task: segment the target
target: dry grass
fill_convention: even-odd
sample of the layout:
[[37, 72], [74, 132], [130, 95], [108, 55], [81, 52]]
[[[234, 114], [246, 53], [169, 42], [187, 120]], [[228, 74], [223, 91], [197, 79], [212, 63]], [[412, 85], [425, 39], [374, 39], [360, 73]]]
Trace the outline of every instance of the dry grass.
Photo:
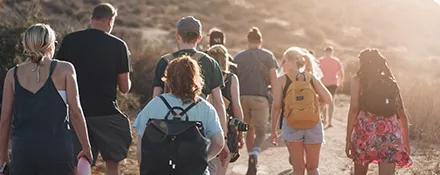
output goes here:
[[[440, 12], [431, 0], [407, 1], [384, 0], [380, 1], [360, 0], [356, 1], [334, 0], [325, 1], [313, 0], [306, 1], [264, 0], [193, 0], [183, 2], [179, 0], [128, 0], [124, 1], [108, 0], [116, 5], [119, 11], [114, 34], [127, 42], [133, 56], [133, 95], [121, 97], [120, 102], [123, 109], [131, 112], [131, 118], [150, 97], [152, 73], [157, 60], [161, 55], [174, 49], [173, 36], [175, 21], [185, 15], [194, 15], [202, 19], [205, 31], [209, 28], [215, 26], [222, 28], [227, 34], [227, 45], [233, 53], [246, 48], [246, 32], [250, 26], [259, 26], [264, 34], [265, 46], [274, 52], [278, 58], [285, 48], [294, 45], [310, 48], [320, 55], [323, 47], [329, 44], [336, 47], [336, 52], [347, 65], [348, 71], [356, 71], [355, 58], [360, 50], [366, 47], [378, 47], [390, 58], [400, 58], [391, 61], [396, 70], [408, 111], [411, 115], [411, 137], [414, 144], [416, 165], [414, 174], [440, 174], [438, 165], [440, 153], [438, 148], [429, 146], [440, 144], [440, 120], [439, 115], [440, 96], [436, 93], [440, 83], [436, 78], [440, 75], [438, 70], [440, 53], [438, 42], [440, 26]], [[50, 23], [59, 35], [59, 40], [66, 33], [86, 27], [91, 7], [100, 0], [86, 1], [54, 0], [0, 1], [0, 17], [7, 26], [17, 26], [19, 21], [25, 21], [32, 11], [25, 13], [28, 7], [36, 7], [38, 14], [32, 21]], [[130, 148], [130, 158], [124, 165], [124, 174], [137, 174], [137, 170], [133, 148]], [[427, 64], [418, 64], [429, 57], [434, 58]], [[101, 163], [96, 172], [104, 170]]]

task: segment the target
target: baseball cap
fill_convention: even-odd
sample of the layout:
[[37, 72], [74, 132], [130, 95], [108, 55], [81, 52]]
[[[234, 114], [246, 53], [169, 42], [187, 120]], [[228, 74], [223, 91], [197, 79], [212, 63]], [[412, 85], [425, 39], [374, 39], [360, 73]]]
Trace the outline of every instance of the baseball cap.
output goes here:
[[182, 18], [176, 23], [177, 31], [180, 34], [184, 34], [190, 32], [194, 32], [200, 35], [202, 34], [202, 26], [201, 21], [192, 16], [187, 16]]
[[225, 38], [224, 34], [221, 30], [214, 28], [215, 29], [211, 29], [209, 35], [209, 45], [212, 46], [218, 44], [224, 45], [225, 44], [224, 42], [224, 38]]

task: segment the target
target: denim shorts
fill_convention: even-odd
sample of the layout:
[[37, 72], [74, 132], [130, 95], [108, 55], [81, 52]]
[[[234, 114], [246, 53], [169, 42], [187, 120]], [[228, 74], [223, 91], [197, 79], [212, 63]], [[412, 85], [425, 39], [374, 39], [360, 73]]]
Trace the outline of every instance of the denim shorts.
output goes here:
[[324, 143], [324, 132], [322, 124], [322, 122], [320, 122], [315, 126], [313, 128], [307, 129], [295, 129], [288, 126], [286, 120], [284, 120], [283, 123], [282, 128], [282, 132], [281, 137], [287, 142], [304, 142], [304, 144], [320, 144]]

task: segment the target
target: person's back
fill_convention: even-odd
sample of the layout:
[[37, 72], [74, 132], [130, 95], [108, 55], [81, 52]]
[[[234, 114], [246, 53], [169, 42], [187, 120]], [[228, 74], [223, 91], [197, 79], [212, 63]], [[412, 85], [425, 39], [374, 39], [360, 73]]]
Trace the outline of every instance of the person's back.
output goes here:
[[118, 113], [116, 103], [117, 79], [118, 75], [129, 71], [129, 67], [127, 59], [128, 51], [125, 42], [114, 36], [103, 31], [94, 29], [88, 29], [81, 31], [67, 35], [64, 39], [60, 50], [58, 54], [58, 58], [68, 61], [75, 65], [78, 76], [78, 83], [80, 92], [81, 102], [86, 116], [92, 116], [109, 115]]
[[[54, 54], [55, 46], [55, 32], [47, 24], [35, 24], [27, 29], [23, 38], [23, 45], [25, 50], [29, 55], [28, 61], [16, 66], [8, 72], [5, 85], [5, 98], [4, 108], [2, 112], [0, 133], [1, 147], [7, 149], [9, 130], [12, 130], [12, 165], [11, 174], [17, 175], [34, 174], [71, 174], [74, 172], [72, 163], [74, 162], [72, 135], [69, 124], [71, 122], [73, 127], [76, 129], [82, 149], [80, 157], [84, 156], [91, 161], [92, 159], [89, 142], [86, 134], [86, 129], [82, 112], [78, 99], [76, 80], [76, 75], [73, 66], [69, 63], [52, 59]], [[2, 165], [6, 156], [1, 151], [0, 156], [0, 165]]]
[[269, 50], [263, 49], [252, 48], [241, 52], [235, 56], [234, 60], [237, 64], [237, 74], [239, 79], [240, 85], [240, 89], [241, 95], [261, 96], [266, 97], [268, 88], [270, 84], [269, 75], [270, 77], [270, 70], [277, 67], [276, 59], [275, 59], [273, 54]]
[[321, 70], [322, 71], [324, 76], [323, 75], [322, 81], [325, 86], [339, 86], [341, 82], [340, 72], [342, 71], [342, 68], [340, 60], [338, 58], [331, 56], [326, 56], [319, 59], [320, 63], [319, 61]]
[[252, 27], [247, 36], [249, 49], [242, 52], [235, 56], [234, 60], [237, 64], [237, 75], [239, 80], [240, 90], [240, 98], [243, 110], [244, 121], [249, 124], [249, 130], [246, 139], [246, 145], [249, 155], [248, 169], [246, 174], [251, 175], [257, 174], [257, 168], [258, 156], [261, 151], [261, 147], [265, 139], [265, 128], [267, 124], [269, 116], [269, 106], [268, 85], [276, 86], [275, 82], [276, 78], [276, 69], [278, 66], [276, 59], [270, 51], [262, 48], [263, 39], [261, 33], [257, 27]]
[[[110, 34], [113, 28], [114, 22], [117, 15], [117, 10], [111, 4], [103, 3], [96, 6], [93, 10], [90, 29], [88, 29], [67, 35], [64, 39], [58, 53], [57, 58], [71, 62], [75, 67], [78, 74], [78, 83], [81, 101], [84, 110], [91, 139], [95, 156], [100, 153], [103, 158], [106, 162], [107, 173], [113, 174], [119, 174], [119, 162], [126, 158], [128, 153], [128, 149], [131, 142], [131, 132], [128, 119], [118, 108], [117, 101], [117, 89], [123, 93], [129, 93], [131, 82], [129, 77], [131, 68], [128, 48], [124, 41]], [[75, 144], [75, 153], [79, 150], [78, 144]]]
[[[141, 174], [165, 174], [157, 172], [170, 171], [180, 172], [189, 170], [184, 165], [196, 167], [191, 170], [193, 173], [184, 173], [193, 175], [195, 171], [205, 171], [205, 175], [210, 173], [206, 169], [208, 161], [216, 157], [216, 156], [222, 148], [224, 143], [224, 135], [221, 127], [219, 118], [213, 106], [199, 96], [202, 90], [202, 80], [200, 68], [197, 62], [188, 56], [184, 56], [171, 61], [167, 67], [164, 79], [169, 92], [153, 98], [138, 115], [133, 126], [137, 129], [138, 137], [138, 154], [138, 158], [140, 162], [140, 170]], [[181, 123], [189, 124], [189, 122], [194, 121], [200, 122], [203, 128], [202, 134], [211, 142], [206, 150], [209, 152], [198, 151], [189, 159], [185, 156], [175, 156], [191, 152], [193, 147], [206, 147], [205, 144], [188, 146], [195, 143], [191, 143], [182, 145], [181, 143], [201, 136], [196, 134], [189, 136], [180, 136], [185, 133], [190, 132], [188, 127], [179, 127], [180, 129], [185, 128], [185, 132], [180, 132], [181, 134], [175, 135], [175, 141], [172, 147], [166, 147], [158, 146], [164, 143], [162, 142], [151, 144], [151, 135], [155, 135], [155, 130], [150, 122], [157, 121], [151, 119], [158, 119], [162, 122], [169, 123], [175, 123], [179, 120], [177, 116], [180, 116]], [[165, 167], [169, 168], [169, 161], [176, 166], [169, 169], [165, 170], [157, 167]], [[184, 115], [172, 115], [171, 110], [177, 113], [184, 112]], [[166, 152], [160, 153], [150, 150], [167, 150]], [[178, 128], [169, 126], [170, 133]], [[174, 135], [168, 135], [165, 132], [166, 139]], [[151, 158], [157, 156], [155, 160]], [[187, 150], [185, 151], [177, 151], [179, 150]], [[147, 139], [145, 135], [149, 136]], [[177, 126], [178, 124], [172, 125]]]

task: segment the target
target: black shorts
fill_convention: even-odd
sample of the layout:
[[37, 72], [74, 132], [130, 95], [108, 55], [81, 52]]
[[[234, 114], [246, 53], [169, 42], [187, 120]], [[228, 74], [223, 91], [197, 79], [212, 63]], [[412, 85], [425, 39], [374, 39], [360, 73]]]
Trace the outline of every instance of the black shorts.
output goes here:
[[326, 86], [327, 90], [328, 89], [332, 96], [334, 96], [338, 87], [339, 86], [333, 85], [329, 85], [331, 86]]
[[[100, 116], [86, 117], [87, 126], [92, 152], [94, 157], [93, 164], [95, 164], [97, 158], [99, 152], [104, 161], [109, 161], [118, 162], [126, 158], [128, 153], [129, 147], [132, 141], [130, 123], [127, 117], [121, 114], [113, 114], [115, 115]], [[79, 141], [75, 133], [74, 142], [75, 156], [81, 151], [81, 146]]]

